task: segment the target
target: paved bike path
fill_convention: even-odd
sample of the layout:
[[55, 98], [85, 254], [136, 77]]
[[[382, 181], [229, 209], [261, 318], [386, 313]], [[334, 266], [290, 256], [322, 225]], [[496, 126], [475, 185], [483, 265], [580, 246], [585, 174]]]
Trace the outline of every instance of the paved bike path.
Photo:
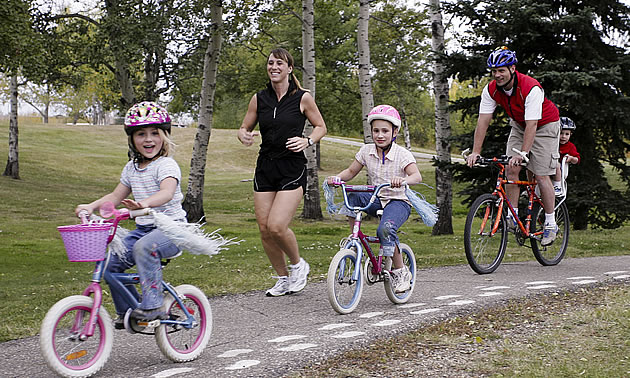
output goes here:
[[[360, 304], [354, 313], [347, 315], [337, 315], [328, 302], [325, 282], [311, 282], [302, 293], [276, 298], [268, 298], [261, 292], [210, 298], [214, 319], [213, 335], [207, 348], [199, 359], [190, 363], [175, 364], [163, 357], [152, 336], [132, 335], [120, 330], [114, 333], [114, 348], [109, 360], [98, 376], [109, 377], [252, 377], [281, 376], [296, 368], [336, 354], [345, 348], [358, 347], [383, 336], [392, 335], [434, 322], [501, 303], [509, 299], [613, 281], [625, 282], [630, 285], [630, 256], [564, 259], [557, 267], [542, 267], [535, 261], [503, 264], [491, 275], [477, 275], [466, 265], [418, 270], [416, 289], [407, 305], [393, 305], [386, 297], [382, 283], [366, 286]], [[3, 363], [1, 377], [50, 377], [51, 373], [40, 354], [37, 337], [1, 343], [0, 359]]]

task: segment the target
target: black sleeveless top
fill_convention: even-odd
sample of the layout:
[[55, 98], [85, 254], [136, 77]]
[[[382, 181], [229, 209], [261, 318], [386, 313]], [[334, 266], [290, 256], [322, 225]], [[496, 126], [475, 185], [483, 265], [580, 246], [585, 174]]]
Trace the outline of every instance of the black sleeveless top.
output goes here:
[[[305, 91], [298, 88], [294, 81], [290, 79], [287, 93], [278, 102], [276, 93], [269, 82], [267, 88], [257, 93], [257, 120], [259, 124], [262, 140], [259, 152], [259, 157], [270, 159], [287, 158], [307, 161], [303, 152], [292, 152], [286, 148], [287, 139], [295, 136], [302, 137], [305, 123], [306, 117], [300, 110], [300, 105], [301, 99]], [[296, 90], [294, 94], [290, 94], [294, 90]]]

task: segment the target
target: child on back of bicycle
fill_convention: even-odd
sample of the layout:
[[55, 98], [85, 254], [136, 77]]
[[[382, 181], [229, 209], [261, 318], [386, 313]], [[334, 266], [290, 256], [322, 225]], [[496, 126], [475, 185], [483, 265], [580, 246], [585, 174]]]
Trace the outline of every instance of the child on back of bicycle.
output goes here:
[[[174, 145], [170, 139], [171, 120], [169, 115], [163, 107], [153, 102], [142, 102], [132, 106], [127, 112], [124, 123], [124, 128], [128, 138], [130, 160], [123, 168], [119, 183], [112, 192], [88, 204], [78, 205], [74, 213], [78, 214], [85, 211], [90, 215], [106, 202], [111, 202], [116, 206], [121, 204], [130, 210], [152, 208], [169, 216], [176, 221], [186, 221], [186, 214], [181, 205], [183, 197], [180, 187], [181, 171], [175, 160], [170, 157]], [[123, 255], [112, 254], [105, 271], [105, 278], [109, 285], [118, 316], [114, 324], [117, 329], [124, 329], [124, 317], [129, 307], [122, 295], [124, 288], [118, 281], [110, 279], [112, 273], [122, 273], [136, 264], [142, 290], [142, 299], [138, 308], [134, 309], [131, 316], [139, 320], [147, 320], [164, 319], [167, 315], [161, 311], [163, 296], [161, 259], [175, 257], [181, 250], [175, 245], [155, 226], [151, 217], [136, 217], [136, 229], [129, 232], [123, 241], [126, 251]], [[135, 286], [131, 285], [127, 288], [139, 299]], [[126, 198], [132, 193], [134, 200]]]
[[[411, 211], [411, 206], [402, 183], [417, 184], [422, 181], [422, 177], [416, 165], [416, 161], [411, 152], [394, 143], [401, 124], [401, 119], [396, 109], [388, 105], [378, 105], [368, 113], [368, 122], [371, 126], [371, 132], [374, 143], [362, 146], [355, 156], [355, 160], [344, 170], [336, 176], [327, 177], [328, 184], [336, 184], [342, 181], [351, 181], [365, 166], [371, 184], [391, 183], [391, 187], [382, 189], [378, 200], [369, 207], [367, 213], [375, 217], [377, 210], [384, 210], [377, 231], [383, 256], [392, 257], [393, 263], [392, 285], [396, 292], [404, 292], [410, 288], [411, 274], [404, 264], [400, 251], [397, 231], [408, 218]], [[366, 206], [372, 193], [361, 192], [352, 192], [347, 194], [351, 206]], [[340, 212], [348, 216], [351, 227], [354, 219], [354, 214], [344, 206]]]
[[[580, 155], [575, 145], [571, 142], [569, 140], [576, 127], [575, 123], [569, 117], [560, 117], [561, 129], [559, 145], [560, 160], [561, 162], [565, 155], [567, 156], [567, 163], [572, 164], [578, 164], [580, 161]], [[557, 165], [556, 169], [556, 173], [553, 179], [554, 190], [556, 195], [562, 195], [562, 186], [561, 184], [564, 179], [560, 170], [560, 165]]]

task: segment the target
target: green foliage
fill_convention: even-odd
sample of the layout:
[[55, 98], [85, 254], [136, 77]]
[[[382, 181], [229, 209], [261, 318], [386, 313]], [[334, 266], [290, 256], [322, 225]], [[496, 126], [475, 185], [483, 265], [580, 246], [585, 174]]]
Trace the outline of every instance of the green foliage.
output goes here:
[[[448, 12], [464, 19], [471, 29], [472, 38], [461, 38], [463, 49], [448, 58], [452, 73], [458, 73], [459, 80], [476, 79], [486, 70], [485, 60], [492, 49], [505, 44], [517, 53], [519, 61], [517, 68], [520, 72], [531, 75], [540, 81], [547, 96], [559, 107], [561, 115], [570, 117], [577, 123], [577, 129], [572, 138], [582, 156], [582, 163], [570, 170], [568, 206], [576, 228], [583, 229], [589, 224], [606, 228], [617, 228], [630, 217], [629, 187], [630, 183], [630, 170], [625, 159], [630, 149], [630, 120], [627, 116], [630, 112], [630, 54], [616, 38], [630, 31], [629, 7], [620, 1], [600, 0], [586, 4], [582, 1], [524, 0], [505, 2], [490, 2], [474, 0], [451, 3]], [[609, 164], [615, 168], [626, 185], [623, 190], [611, 189], [606, 180], [602, 163]], [[464, 115], [476, 117], [478, 99], [458, 100], [457, 107], [464, 110]], [[498, 123], [503, 124], [505, 118], [499, 117]], [[489, 147], [490, 140], [483, 145]]]

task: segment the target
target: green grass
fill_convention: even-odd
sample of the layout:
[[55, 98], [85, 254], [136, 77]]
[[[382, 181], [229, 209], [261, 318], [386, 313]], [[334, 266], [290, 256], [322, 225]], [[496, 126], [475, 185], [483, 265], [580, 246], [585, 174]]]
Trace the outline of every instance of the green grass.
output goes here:
[[[0, 176], [0, 255], [2, 259], [0, 266], [0, 315], [5, 320], [0, 328], [0, 342], [36, 334], [47, 310], [59, 299], [80, 292], [88, 283], [93, 263], [69, 263], [56, 226], [77, 223], [73, 210], [77, 204], [91, 201], [111, 191], [117, 184], [121, 170], [126, 161], [127, 143], [120, 126], [76, 126], [21, 123], [19, 136], [20, 180]], [[185, 254], [166, 267], [166, 276], [173, 284], [190, 283], [196, 285], [209, 296], [266, 289], [273, 284], [273, 271], [261, 246], [253, 209], [252, 179], [258, 147], [245, 148], [236, 138], [236, 130], [213, 130], [208, 152], [204, 197], [204, 206], [208, 232], [220, 228], [223, 236], [243, 239], [242, 243], [212, 258]], [[430, 229], [414, 216], [403, 226], [401, 239], [413, 248], [420, 267], [465, 264], [462, 236], [467, 209], [460, 204], [461, 198], [454, 198], [453, 221], [454, 235], [432, 237]], [[303, 255], [311, 265], [313, 279], [323, 279], [341, 238], [348, 234], [347, 223], [326, 216], [320, 223], [297, 218], [290, 224], [297, 237]], [[572, 232], [568, 257], [621, 254], [630, 243], [630, 233], [624, 230]], [[358, 149], [323, 141], [320, 179], [337, 173], [349, 165]], [[182, 191], [186, 190], [191, 153], [196, 130], [175, 128], [172, 135], [178, 146], [175, 157], [183, 172]], [[511, 238], [505, 262], [534, 259], [529, 249], [518, 247]], [[8, 156], [8, 124], [0, 124], [0, 156]], [[430, 162], [422, 161], [418, 165], [426, 183], [434, 185], [434, 172]], [[417, 187], [431, 202], [435, 202], [435, 191], [425, 187]], [[365, 230], [374, 233], [377, 223], [373, 220], [365, 222]], [[355, 182], [365, 182], [362, 174]], [[322, 194], [322, 210], [326, 206]]]

